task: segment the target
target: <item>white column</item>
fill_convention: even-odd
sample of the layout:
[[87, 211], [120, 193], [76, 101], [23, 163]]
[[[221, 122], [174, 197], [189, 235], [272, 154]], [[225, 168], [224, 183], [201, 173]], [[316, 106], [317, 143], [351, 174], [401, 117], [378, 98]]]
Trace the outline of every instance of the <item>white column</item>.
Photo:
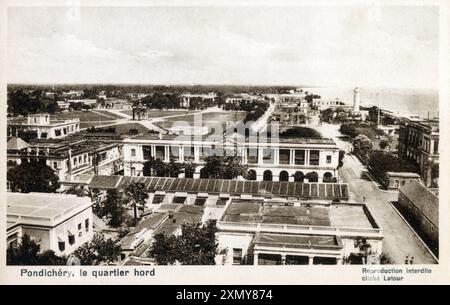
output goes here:
[[313, 262], [314, 256], [309, 256], [309, 260], [308, 264], [311, 265], [313, 265]]
[[282, 265], [286, 265], [286, 254], [281, 254], [281, 263]]
[[196, 146], [194, 148], [194, 162], [197, 163], [199, 162], [200, 156], [200, 147]]
[[338, 257], [337, 259], [336, 257], [336, 263], [337, 265], [341, 265], [342, 263], [342, 259]]
[[294, 165], [295, 161], [295, 151], [294, 149], [290, 149], [290, 159], [289, 163], [290, 165]]
[[305, 150], [305, 165], [309, 165], [309, 158], [310, 152], [309, 150]]
[[168, 150], [170, 150], [170, 146], [166, 145], [164, 146], [165, 150], [164, 161], [166, 162], [170, 161], [169, 155], [170, 151]]
[[254, 253], [253, 265], [258, 265], [258, 253]]
[[274, 156], [274, 163], [275, 165], [279, 165], [279, 148], [274, 148], [273, 147], [272, 152], [274, 154], [273, 158]]

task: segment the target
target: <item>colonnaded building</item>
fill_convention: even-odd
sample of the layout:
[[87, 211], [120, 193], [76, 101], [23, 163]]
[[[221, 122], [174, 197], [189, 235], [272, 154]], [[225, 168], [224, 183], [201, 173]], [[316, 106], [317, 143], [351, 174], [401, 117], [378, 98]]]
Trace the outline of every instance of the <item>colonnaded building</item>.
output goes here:
[[196, 172], [190, 177], [185, 178], [207, 178], [202, 172], [206, 156], [215, 154], [232, 155], [240, 156], [243, 164], [247, 165], [249, 170], [249, 180], [268, 181], [322, 182], [338, 182], [339, 149], [333, 139], [323, 138], [282, 138], [276, 141], [252, 141], [238, 142], [235, 136], [220, 139], [211, 137], [203, 136], [194, 137], [166, 134], [141, 134], [123, 140], [124, 175], [129, 176], [142, 176], [144, 163], [152, 158], [167, 162], [171, 160], [178, 162], [193, 162], [196, 166]]

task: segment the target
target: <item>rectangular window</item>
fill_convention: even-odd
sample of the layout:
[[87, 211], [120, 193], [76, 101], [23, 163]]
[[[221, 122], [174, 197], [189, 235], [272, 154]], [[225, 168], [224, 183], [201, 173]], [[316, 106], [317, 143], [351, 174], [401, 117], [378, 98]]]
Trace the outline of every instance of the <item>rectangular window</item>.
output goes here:
[[61, 137], [61, 130], [59, 129], [55, 129], [55, 136], [59, 137], [60, 135]]
[[290, 150], [288, 149], [280, 149], [279, 152], [279, 164], [290, 164]]
[[86, 219], [85, 222], [85, 231], [88, 232], [89, 230], [89, 219]]
[[135, 167], [131, 167], [131, 176], [135, 176], [136, 175], [136, 171]]
[[194, 205], [199, 206], [204, 206], [206, 202], [207, 198], [203, 197], [197, 197], [195, 200]]
[[179, 159], [179, 147], [175, 146], [170, 146], [169, 149], [169, 160], [171, 160], [178, 161]]
[[82, 225], [80, 222], [78, 225], [78, 230], [82, 230]]
[[305, 150], [296, 150], [295, 153], [295, 165], [304, 165], [305, 163]]
[[71, 234], [69, 234], [68, 237], [69, 244], [72, 245], [75, 243], [75, 235]]
[[330, 164], [332, 160], [332, 156], [331, 155], [327, 155], [326, 158], [326, 163], [329, 164]]
[[176, 195], [173, 199], [172, 203], [177, 204], [184, 204], [186, 200], [186, 197], [177, 196]]
[[257, 164], [258, 162], [258, 149], [256, 148], [247, 148], [247, 163], [250, 164]]
[[188, 147], [183, 147], [184, 153], [184, 161], [194, 161], [195, 157], [195, 148], [192, 146], [186, 146]]
[[266, 164], [273, 164], [274, 162], [273, 153], [273, 149], [267, 148], [269, 149], [263, 149], [263, 154], [262, 159], [263, 157], [263, 163]]
[[155, 159], [157, 159], [164, 160], [165, 158], [165, 147], [163, 146], [156, 146], [155, 151], [156, 149], [156, 154]]
[[53, 162], [53, 168], [56, 169], [58, 168], [58, 163], [57, 162]]
[[136, 150], [135, 149], [131, 149], [131, 157], [135, 157], [136, 155]]
[[143, 146], [143, 156], [145, 160], [149, 160], [150, 159], [152, 155], [151, 150], [151, 146]]
[[311, 165], [319, 165], [319, 150], [310, 150], [310, 154], [309, 163]]
[[242, 262], [242, 249], [238, 248], [233, 248], [233, 264], [241, 264]]
[[63, 241], [59, 241], [58, 244], [59, 251], [61, 251], [61, 252], [65, 250], [65, 242]]
[[153, 198], [152, 204], [158, 204], [162, 203], [165, 197], [164, 195], [155, 195]]
[[439, 152], [439, 142], [440, 141], [436, 140], [434, 142], [434, 154], [438, 154]]

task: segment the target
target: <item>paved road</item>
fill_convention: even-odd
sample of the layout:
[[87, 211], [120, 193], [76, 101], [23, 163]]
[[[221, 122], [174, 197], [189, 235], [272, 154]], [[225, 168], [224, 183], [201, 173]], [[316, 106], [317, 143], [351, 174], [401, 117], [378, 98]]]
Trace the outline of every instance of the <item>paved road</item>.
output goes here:
[[[384, 238], [383, 247], [383, 251], [389, 254], [395, 264], [403, 264], [404, 260], [407, 255], [414, 256], [414, 264], [430, 264], [437, 263], [426, 247], [389, 203], [389, 201], [397, 200], [398, 192], [386, 191], [380, 190], [374, 182], [364, 174], [365, 168], [356, 157], [347, 154], [344, 158], [344, 166], [338, 171], [343, 182], [349, 184], [350, 199], [359, 202], [363, 202], [365, 196], [365, 203], [371, 211], [383, 231]], [[340, 148], [348, 151], [349, 144], [336, 138], [340, 134], [336, 125], [324, 124], [322, 125], [313, 127], [320, 131], [323, 136], [334, 138]]]

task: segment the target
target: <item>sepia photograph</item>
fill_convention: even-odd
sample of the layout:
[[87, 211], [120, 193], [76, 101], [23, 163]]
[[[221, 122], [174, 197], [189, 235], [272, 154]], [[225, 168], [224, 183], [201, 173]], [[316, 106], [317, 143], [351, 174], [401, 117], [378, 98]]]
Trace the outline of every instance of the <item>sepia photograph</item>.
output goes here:
[[4, 9], [5, 59], [2, 69], [5, 77], [4, 118], [4, 219], [7, 240], [1, 249], [7, 267], [97, 266], [110, 268], [217, 265], [218, 274], [229, 267], [253, 266], [263, 273], [265, 268], [324, 270], [319, 265], [337, 265], [341, 273], [356, 264], [360, 268], [397, 268], [415, 273], [415, 267], [438, 266], [443, 254], [439, 228], [440, 198], [448, 204], [440, 182], [440, 116], [442, 112], [442, 29], [439, 22], [445, 15], [440, 2], [426, 3], [354, 1], [349, 5], [280, 4], [245, 1], [230, 4], [188, 3], [116, 2], [110, 5], [72, 1], [62, 4], [17, 5], [11, 0]]

